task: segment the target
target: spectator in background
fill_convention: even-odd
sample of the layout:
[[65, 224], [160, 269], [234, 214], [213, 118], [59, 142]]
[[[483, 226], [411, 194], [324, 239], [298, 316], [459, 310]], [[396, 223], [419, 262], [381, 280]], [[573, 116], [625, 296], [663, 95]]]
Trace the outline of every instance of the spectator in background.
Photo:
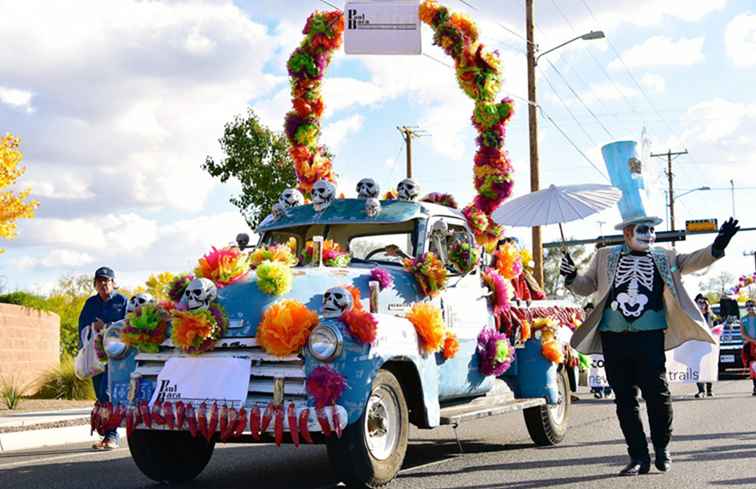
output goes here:
[[[700, 293], [695, 297], [695, 301], [702, 314], [705, 321], [709, 328], [712, 329], [715, 324], [715, 318], [710, 309], [710, 305], [708, 299]], [[712, 382], [708, 382], [704, 383], [700, 382], [697, 385], [698, 391], [695, 396], [697, 398], [702, 398], [706, 396], [713, 397], [712, 386]]]
[[750, 375], [753, 382], [753, 388], [752, 395], [756, 397], [756, 308], [753, 300], [748, 300], [745, 305], [747, 313], [741, 320], [741, 332], [744, 342], [742, 354], [744, 367], [749, 368]]
[[[86, 326], [91, 326], [95, 331], [100, 332], [111, 323], [124, 318], [128, 299], [115, 291], [115, 273], [110, 267], [100, 267], [95, 272], [94, 281], [95, 295], [87, 299], [79, 317], [79, 337], [81, 342], [81, 331]], [[93, 377], [92, 380], [97, 400], [101, 402], [108, 402], [109, 398], [108, 389], [108, 374], [107, 366], [104, 372]], [[118, 447], [118, 432], [114, 430], [105, 434], [102, 440], [94, 444], [92, 448], [99, 450], [111, 450]]]

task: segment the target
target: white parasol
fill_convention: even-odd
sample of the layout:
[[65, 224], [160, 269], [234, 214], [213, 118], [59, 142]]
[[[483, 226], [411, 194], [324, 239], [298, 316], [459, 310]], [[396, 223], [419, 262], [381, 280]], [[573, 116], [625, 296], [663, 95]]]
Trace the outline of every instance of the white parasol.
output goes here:
[[568, 222], [585, 218], [615, 205], [622, 198], [622, 190], [609, 185], [595, 184], [580, 184], [582, 185], [558, 186], [552, 185], [546, 189], [524, 195], [506, 202], [493, 212], [492, 218], [498, 224], [516, 227], [526, 227], [539, 226], [558, 223], [563, 243], [565, 242], [562, 223]]

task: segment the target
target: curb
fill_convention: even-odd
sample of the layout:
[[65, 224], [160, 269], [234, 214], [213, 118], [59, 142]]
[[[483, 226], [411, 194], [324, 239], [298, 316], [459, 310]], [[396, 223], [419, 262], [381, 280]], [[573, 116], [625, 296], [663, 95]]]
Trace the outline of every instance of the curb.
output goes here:
[[[80, 443], [94, 443], [100, 439], [96, 432], [90, 436], [90, 427], [88, 418], [67, 421], [47, 423], [25, 427], [24, 431], [11, 431], [0, 433], [0, 453], [46, 447]], [[125, 439], [125, 429], [121, 428], [117, 431], [122, 439]], [[72, 425], [72, 421], [78, 423]], [[59, 425], [65, 423], [64, 427]]]

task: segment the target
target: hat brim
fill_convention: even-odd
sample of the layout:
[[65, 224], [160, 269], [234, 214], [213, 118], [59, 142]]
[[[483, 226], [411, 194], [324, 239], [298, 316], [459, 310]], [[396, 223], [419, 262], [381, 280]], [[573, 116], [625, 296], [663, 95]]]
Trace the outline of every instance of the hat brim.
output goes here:
[[621, 231], [627, 226], [647, 223], [656, 226], [663, 222], [661, 218], [654, 216], [643, 216], [635, 218], [628, 219], [619, 224], [615, 226], [615, 230]]

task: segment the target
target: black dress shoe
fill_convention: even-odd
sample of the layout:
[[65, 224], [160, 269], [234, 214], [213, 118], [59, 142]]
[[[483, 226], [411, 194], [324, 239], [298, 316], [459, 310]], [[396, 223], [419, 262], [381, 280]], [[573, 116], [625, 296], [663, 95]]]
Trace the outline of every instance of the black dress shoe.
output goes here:
[[650, 460], [633, 460], [631, 459], [630, 463], [618, 473], [621, 476], [636, 476], [642, 474], [648, 474], [650, 470]]
[[664, 472], [668, 472], [671, 468], [671, 458], [669, 453], [666, 449], [656, 454], [655, 459], [655, 466], [659, 471]]

